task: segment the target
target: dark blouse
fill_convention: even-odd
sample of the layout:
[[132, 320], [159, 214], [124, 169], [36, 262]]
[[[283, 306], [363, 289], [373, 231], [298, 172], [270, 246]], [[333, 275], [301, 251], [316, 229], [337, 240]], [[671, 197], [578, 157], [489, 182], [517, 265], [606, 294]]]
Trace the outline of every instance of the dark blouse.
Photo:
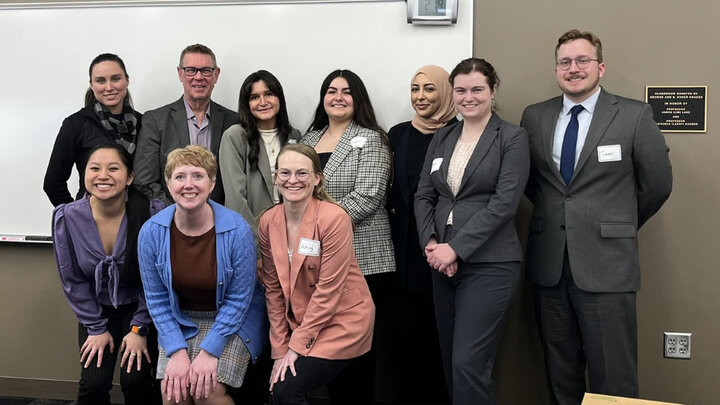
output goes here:
[[[397, 278], [398, 287], [419, 291], [431, 291], [431, 269], [423, 255], [423, 250], [420, 245], [413, 208], [414, 199], [418, 184], [426, 152], [434, 134], [424, 134], [418, 130], [408, 121], [397, 125], [390, 129], [388, 134], [393, 151], [393, 164], [395, 168], [395, 177], [389, 194], [388, 207], [392, 237], [396, 254]], [[447, 126], [455, 124], [458, 120], [454, 119]]]
[[170, 252], [173, 290], [177, 293], [181, 309], [197, 311], [213, 311], [218, 310], [215, 303], [216, 297], [217, 267], [216, 242], [215, 226], [204, 234], [199, 236], [188, 236], [180, 232], [173, 220], [170, 230]]
[[325, 169], [324, 168], [328, 162], [332, 153], [333, 152], [326, 152], [322, 153], [318, 153], [318, 154], [320, 161], [321, 171]]

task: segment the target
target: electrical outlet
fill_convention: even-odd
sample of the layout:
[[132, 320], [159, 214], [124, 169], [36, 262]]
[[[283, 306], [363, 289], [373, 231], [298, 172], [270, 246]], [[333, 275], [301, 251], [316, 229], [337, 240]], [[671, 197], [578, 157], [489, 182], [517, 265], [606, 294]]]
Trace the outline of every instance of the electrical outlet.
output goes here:
[[692, 333], [674, 332], [664, 332], [664, 358], [670, 358], [691, 359], [691, 341]]

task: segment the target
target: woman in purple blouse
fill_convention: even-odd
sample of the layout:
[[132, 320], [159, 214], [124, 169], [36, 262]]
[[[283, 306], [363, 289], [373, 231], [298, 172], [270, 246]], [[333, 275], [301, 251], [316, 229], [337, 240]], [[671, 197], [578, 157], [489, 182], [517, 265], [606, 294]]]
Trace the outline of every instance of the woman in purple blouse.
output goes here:
[[139, 229], [148, 218], [164, 206], [160, 201], [149, 202], [140, 192], [130, 187], [133, 180], [132, 159], [122, 146], [115, 144], [97, 146], [90, 152], [84, 173], [85, 197], [74, 202], [59, 205], [53, 212], [53, 233], [54, 249], [64, 293], [79, 322], [78, 337], [80, 349], [81, 374], [77, 404], [110, 404], [109, 394], [118, 353], [121, 354], [121, 385], [126, 404], [148, 404], [160, 402], [159, 392], [152, 374], [157, 358], [157, 336], [145, 303], [137, 258], [137, 237]]

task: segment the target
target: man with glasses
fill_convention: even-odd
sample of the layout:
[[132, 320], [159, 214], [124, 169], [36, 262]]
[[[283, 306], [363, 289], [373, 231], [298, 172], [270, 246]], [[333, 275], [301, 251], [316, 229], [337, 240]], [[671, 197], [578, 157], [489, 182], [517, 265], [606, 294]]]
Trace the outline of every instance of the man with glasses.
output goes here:
[[[172, 150], [192, 144], [203, 145], [217, 156], [222, 135], [226, 129], [236, 122], [236, 113], [212, 101], [211, 95], [220, 73], [220, 69], [217, 65], [215, 55], [211, 49], [201, 44], [195, 44], [187, 47], [182, 51], [177, 69], [179, 80], [183, 84], [184, 94], [179, 100], [157, 109], [146, 112], [143, 117], [141, 130], [138, 139], [137, 151], [134, 158], [135, 180], [138, 184], [149, 187], [148, 196], [172, 202], [163, 175], [167, 156]], [[216, 185], [210, 198], [221, 204], [225, 203], [221, 177], [221, 173], [218, 173]]]
[[[536, 314], [545, 356], [551, 404], [580, 404], [585, 391], [630, 397], [638, 397], [637, 358], [636, 294], [640, 286], [637, 231], [663, 204], [671, 193], [672, 175], [667, 146], [647, 104], [608, 93], [598, 85], [606, 70], [599, 38], [594, 33], [571, 30], [560, 36], [556, 48], [556, 80], [564, 95], [527, 107], [523, 114], [521, 125], [528, 131], [531, 153], [531, 171], [526, 194], [534, 205], [526, 254], [526, 271], [533, 285]], [[589, 389], [585, 389], [587, 368]]]

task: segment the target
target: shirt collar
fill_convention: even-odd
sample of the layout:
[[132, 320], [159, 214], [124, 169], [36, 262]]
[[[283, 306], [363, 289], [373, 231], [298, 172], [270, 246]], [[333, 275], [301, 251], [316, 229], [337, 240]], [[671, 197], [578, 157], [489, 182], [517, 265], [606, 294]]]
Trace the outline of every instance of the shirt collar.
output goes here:
[[[187, 102], [183, 96], [183, 101], [185, 108], [186, 114], [186, 118], [189, 120], [195, 117], [195, 114], [192, 109]], [[206, 110], [205, 115], [207, 118], [210, 118], [210, 104], [208, 104], [208, 106]]]
[[[601, 89], [599, 86], [595, 93], [579, 104], [586, 110], [591, 114], [593, 114]], [[561, 115], [568, 115], [573, 107], [578, 104], [568, 99], [568, 98], [564, 93], [563, 98], [563, 105]]]

